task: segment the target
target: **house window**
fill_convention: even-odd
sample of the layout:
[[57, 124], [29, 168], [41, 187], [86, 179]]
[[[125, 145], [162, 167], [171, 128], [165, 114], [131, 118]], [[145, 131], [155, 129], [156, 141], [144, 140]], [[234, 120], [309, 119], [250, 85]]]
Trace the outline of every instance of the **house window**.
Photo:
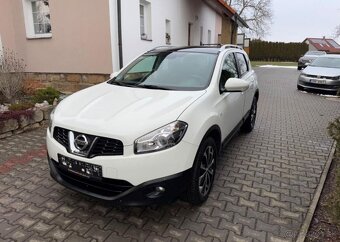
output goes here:
[[51, 38], [52, 34], [51, 20], [50, 15], [49, 0], [22, 0], [23, 4], [24, 16], [25, 20], [26, 34], [28, 38]]
[[166, 23], [166, 27], [165, 40], [167, 45], [171, 45], [171, 24], [170, 20], [167, 20], [166, 18], [165, 25]]
[[151, 6], [150, 2], [149, 2], [142, 0], [140, 2], [139, 8], [140, 16], [140, 29], [141, 39], [146, 40], [151, 40], [152, 36], [151, 35]]

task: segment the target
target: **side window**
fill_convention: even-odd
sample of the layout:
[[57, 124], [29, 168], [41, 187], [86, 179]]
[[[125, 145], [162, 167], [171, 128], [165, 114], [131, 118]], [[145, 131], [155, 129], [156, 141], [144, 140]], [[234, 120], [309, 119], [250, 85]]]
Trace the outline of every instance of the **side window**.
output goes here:
[[238, 77], [237, 66], [235, 60], [235, 58], [233, 54], [228, 54], [225, 59], [223, 63], [220, 80], [220, 85], [219, 83], [220, 89], [220, 91], [224, 91], [225, 87], [224, 89], [225, 84], [229, 78], [233, 78]]
[[244, 55], [241, 53], [235, 53], [236, 55], [235, 54], [239, 68], [240, 76], [242, 76], [247, 72], [249, 71], [247, 62]]

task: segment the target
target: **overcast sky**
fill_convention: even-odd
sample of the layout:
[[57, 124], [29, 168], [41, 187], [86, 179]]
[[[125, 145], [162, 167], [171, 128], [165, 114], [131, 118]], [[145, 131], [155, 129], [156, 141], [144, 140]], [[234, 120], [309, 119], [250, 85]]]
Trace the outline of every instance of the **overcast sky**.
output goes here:
[[[335, 27], [340, 24], [340, 0], [272, 0], [273, 18], [273, 23], [270, 32], [264, 39], [271, 41], [296, 42], [302, 42], [307, 37], [333, 37]], [[340, 39], [337, 39], [339, 43]]]

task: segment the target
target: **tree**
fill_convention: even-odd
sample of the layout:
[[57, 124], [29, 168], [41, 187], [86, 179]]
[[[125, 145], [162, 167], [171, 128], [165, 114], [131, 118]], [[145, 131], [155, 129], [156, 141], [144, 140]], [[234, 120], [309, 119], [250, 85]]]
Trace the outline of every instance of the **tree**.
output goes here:
[[272, 23], [272, 10], [271, 6], [272, 0], [225, 0], [229, 5], [235, 9], [240, 16], [249, 26], [248, 34], [253, 37], [261, 38], [265, 36], [270, 28], [270, 24]]

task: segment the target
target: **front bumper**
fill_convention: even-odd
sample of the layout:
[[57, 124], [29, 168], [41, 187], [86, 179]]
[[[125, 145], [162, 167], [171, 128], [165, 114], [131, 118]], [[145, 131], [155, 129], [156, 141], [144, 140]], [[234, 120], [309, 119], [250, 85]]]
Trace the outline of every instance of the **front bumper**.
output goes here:
[[[124, 146], [124, 155], [108, 156], [99, 156], [92, 158], [86, 158], [69, 153], [66, 148], [55, 140], [49, 130], [47, 130], [46, 140], [52, 177], [64, 186], [82, 193], [102, 199], [116, 202], [125, 205], [141, 205], [151, 203], [160, 203], [164, 201], [170, 201], [183, 191], [181, 188], [186, 188], [186, 175], [192, 167], [198, 147], [183, 140], [174, 147], [161, 151], [138, 155], [134, 154], [133, 146]], [[57, 163], [52, 161], [58, 161], [58, 154], [63, 155], [72, 159], [91, 164], [102, 166], [102, 181], [98, 183], [78, 177], [72, 177], [64, 171], [58, 168]], [[147, 195], [158, 186], [164, 187], [165, 191], [163, 196], [149, 199]], [[115, 191], [117, 183], [119, 187], [118, 192]]]
[[[185, 191], [187, 182], [191, 175], [191, 169], [166, 177], [146, 182], [137, 186], [134, 186], [125, 181], [112, 179], [103, 178], [99, 180], [85, 178], [65, 170], [61, 169], [57, 162], [48, 156], [48, 160], [50, 168], [50, 175], [60, 184], [68, 188], [84, 194], [104, 200], [111, 201], [116, 205], [133, 206], [142, 206], [146, 205], [172, 202], [177, 198]], [[158, 190], [161, 186], [162, 191]]]
[[[312, 78], [308, 77], [300, 76], [298, 80], [298, 81], [297, 85], [306, 89], [319, 90], [323, 91], [336, 92], [340, 89], [340, 81], [333, 80]], [[321, 84], [317, 83], [313, 83], [312, 84], [311, 79], [319, 80], [325, 82]]]

